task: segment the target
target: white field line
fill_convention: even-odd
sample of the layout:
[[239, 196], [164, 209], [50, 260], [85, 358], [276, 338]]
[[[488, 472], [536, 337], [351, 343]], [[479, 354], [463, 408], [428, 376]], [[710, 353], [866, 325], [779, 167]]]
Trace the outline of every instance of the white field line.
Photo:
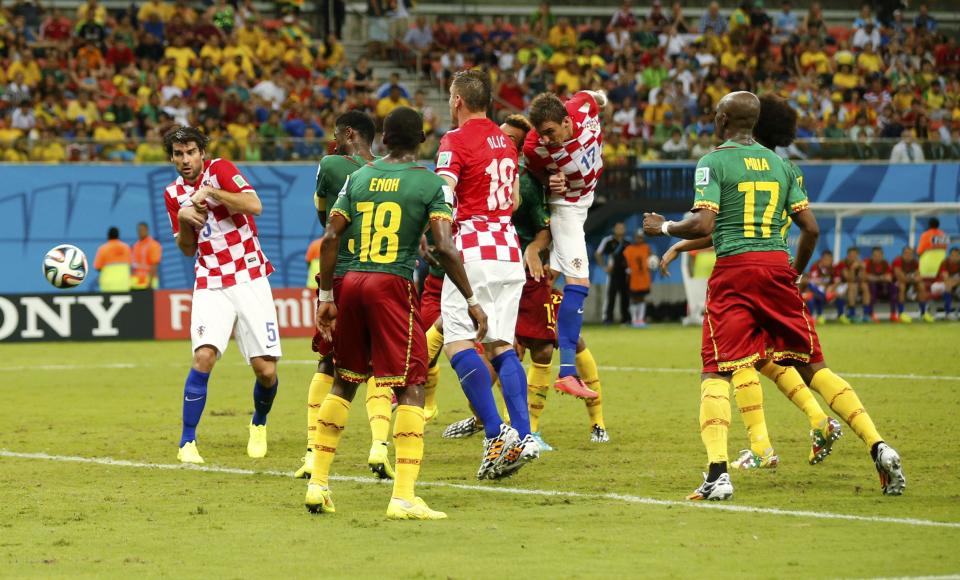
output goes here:
[[[143, 364], [127, 363], [104, 363], [102, 364], [55, 364], [0, 366], [0, 372], [21, 372], [34, 370], [45, 371], [59, 371], [113, 369], [130, 369], [154, 367], [187, 368], [188, 363]], [[852, 373], [839, 372], [843, 377], [858, 378], [892, 380], [960, 381], [960, 376], [946, 375], [888, 374], [866, 373]], [[636, 372], [667, 373], [696, 375], [701, 372], [695, 368], [653, 367], [614, 366], [600, 366], [599, 369], [606, 372]], [[280, 364], [289, 365], [316, 365], [318, 361], [307, 359], [282, 359]], [[218, 365], [247, 366], [243, 361], [223, 361]]]
[[[665, 500], [625, 494], [546, 490], [422, 481], [417, 484], [423, 487], [435, 487], [496, 494], [572, 498], [587, 500], [613, 501], [622, 503], [712, 510], [730, 512], [813, 518], [818, 519], [894, 524], [912, 526], [960, 529], [960, 522], [948, 522], [909, 518], [900, 518], [880, 516], [870, 516], [801, 510], [791, 510], [750, 506], [726, 503], [700, 502]], [[174, 470], [185, 470], [237, 475], [263, 475], [281, 477], [292, 477], [292, 472], [270, 471], [260, 471], [238, 468], [198, 465], [148, 463], [102, 457], [86, 457], [17, 452], [0, 448], [0, 457], [23, 459], [31, 459], [147, 469]], [[384, 484], [379, 480], [366, 477], [340, 476], [330, 476], [332, 480], [368, 484]]]

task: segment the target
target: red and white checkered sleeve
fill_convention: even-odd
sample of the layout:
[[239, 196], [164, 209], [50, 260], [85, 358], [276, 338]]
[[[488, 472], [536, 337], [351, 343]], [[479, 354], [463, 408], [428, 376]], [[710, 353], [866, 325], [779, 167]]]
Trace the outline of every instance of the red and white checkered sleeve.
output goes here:
[[221, 189], [229, 192], [236, 193], [248, 191], [254, 191], [254, 188], [233, 163], [225, 159], [219, 159], [211, 168], [211, 173], [216, 176]]
[[164, 199], [166, 208], [170, 222], [172, 231], [175, 237], [179, 232], [179, 228], [178, 215], [180, 207], [178, 202], [170, 190], [175, 186], [170, 186], [164, 192]]

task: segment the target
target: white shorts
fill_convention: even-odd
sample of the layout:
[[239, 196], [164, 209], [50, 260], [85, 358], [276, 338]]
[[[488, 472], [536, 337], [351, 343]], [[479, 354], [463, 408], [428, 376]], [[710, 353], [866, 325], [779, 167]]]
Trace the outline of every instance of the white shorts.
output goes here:
[[194, 291], [191, 312], [191, 335], [193, 351], [204, 345], [214, 346], [220, 356], [226, 351], [231, 334], [234, 334], [239, 350], [246, 361], [256, 357], [267, 356], [277, 358], [281, 357], [280, 337], [276, 311], [269, 282], [265, 276], [222, 289], [198, 289]]
[[[522, 290], [526, 280], [525, 270], [520, 262], [491, 261], [481, 260], [465, 263], [464, 267], [475, 296], [488, 318], [488, 332], [481, 342], [486, 343], [501, 341], [513, 345], [518, 311]], [[447, 275], [444, 279], [441, 296], [441, 313], [445, 344], [463, 340], [476, 340], [476, 329], [469, 315], [466, 300]]]
[[553, 245], [550, 255], [550, 268], [561, 273], [567, 278], [589, 279], [590, 273], [590, 267], [585, 238], [584, 227], [589, 207], [560, 204], [550, 204], [550, 230], [553, 241]]

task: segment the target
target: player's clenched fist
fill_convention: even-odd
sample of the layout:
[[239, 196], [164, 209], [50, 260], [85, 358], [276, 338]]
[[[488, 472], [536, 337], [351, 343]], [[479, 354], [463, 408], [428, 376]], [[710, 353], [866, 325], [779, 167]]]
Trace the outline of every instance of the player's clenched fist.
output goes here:
[[644, 213], [643, 227], [645, 236], [658, 236], [662, 235], [662, 226], [665, 220], [664, 216], [654, 213]]
[[202, 228], [207, 220], [207, 211], [193, 206], [188, 206], [180, 209], [177, 216], [179, 222], [182, 224], [188, 225], [196, 229]]

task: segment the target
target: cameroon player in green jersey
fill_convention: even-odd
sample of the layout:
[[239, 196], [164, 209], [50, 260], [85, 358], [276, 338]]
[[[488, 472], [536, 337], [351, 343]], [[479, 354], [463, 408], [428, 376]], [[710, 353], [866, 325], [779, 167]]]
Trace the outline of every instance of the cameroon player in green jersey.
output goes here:
[[[318, 165], [314, 201], [320, 223], [327, 225], [328, 210], [332, 208], [343, 185], [349, 176], [374, 158], [370, 148], [375, 136], [375, 126], [371, 116], [359, 111], [350, 111], [339, 116], [335, 123], [336, 153], [324, 157]], [[367, 385], [366, 405], [372, 440], [368, 463], [372, 471], [380, 478], [388, 479], [394, 477], [387, 450], [391, 416], [391, 391], [387, 388], [380, 388], [372, 381]], [[307, 478], [312, 473], [314, 437], [317, 429], [316, 418], [321, 404], [333, 383], [334, 368], [333, 364], [332, 345], [316, 333], [313, 342], [313, 350], [318, 353], [320, 359], [308, 391], [307, 412], [307, 434], [308, 444], [301, 468], [294, 475], [298, 478]], [[352, 249], [349, 243], [343, 243], [338, 251], [335, 272], [335, 280], [342, 278], [352, 257]]]
[[[703, 361], [700, 414], [701, 436], [708, 453], [709, 469], [702, 484], [688, 498], [694, 500], [725, 500], [733, 496], [733, 486], [727, 472], [727, 437], [730, 419], [729, 388], [731, 380], [736, 390], [755, 389], [760, 379], [753, 365], [765, 356], [796, 368], [806, 384], [821, 394], [866, 442], [879, 475], [883, 494], [900, 495], [906, 485], [899, 455], [880, 436], [851, 386], [826, 366], [814, 326], [796, 284], [799, 274], [806, 269], [820, 232], [801, 187], [781, 159], [752, 138], [761, 110], [759, 98], [748, 92], [735, 92], [724, 97], [717, 106], [716, 127], [725, 143], [700, 160], [695, 176], [693, 213], [679, 222], [671, 222], [656, 214], [645, 214], [644, 228], [647, 235], [670, 235], [695, 240], [711, 234], [718, 259], [708, 285], [701, 354]], [[782, 232], [785, 210], [801, 230], [795, 257], [791, 264]]]
[[[317, 325], [324, 338], [333, 341], [338, 365], [334, 384], [318, 413], [314, 466], [305, 501], [310, 512], [335, 512], [328, 484], [329, 470], [358, 386], [373, 375], [378, 385], [392, 388], [399, 402], [393, 438], [397, 454], [393, 493], [386, 515], [393, 519], [445, 519], [446, 514], [431, 509], [413, 492], [423, 455], [424, 401], [423, 387], [426, 380], [426, 340], [419, 319], [419, 308], [413, 276], [423, 231], [429, 226], [435, 242], [437, 259], [468, 305], [468, 314], [482, 337], [487, 333], [487, 317], [475, 298], [451, 234], [452, 214], [452, 192], [442, 179], [415, 162], [417, 149], [424, 139], [420, 114], [408, 107], [398, 107], [384, 120], [384, 142], [390, 155], [365, 166], [349, 177], [330, 213], [329, 223], [322, 242]], [[336, 304], [333, 297], [334, 267], [342, 236], [353, 241], [356, 250], [348, 266]]]

